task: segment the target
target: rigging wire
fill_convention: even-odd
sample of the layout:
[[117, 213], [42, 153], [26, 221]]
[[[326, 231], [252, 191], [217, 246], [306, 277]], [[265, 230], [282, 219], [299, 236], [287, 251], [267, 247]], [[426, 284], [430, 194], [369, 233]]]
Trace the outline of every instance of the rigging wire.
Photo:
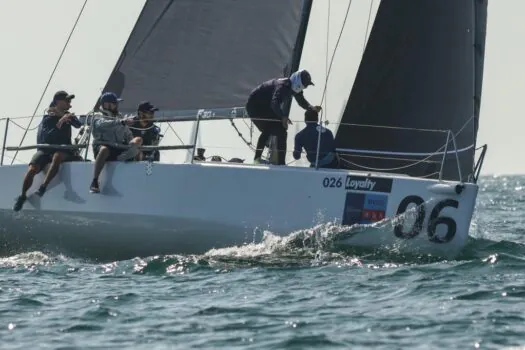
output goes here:
[[[28, 125], [30, 126], [35, 116], [47, 90], [60, 62], [65, 51], [68, 45], [74, 31], [78, 23], [87, 4], [87, 0], [85, 0], [81, 9], [74, 23], [73, 27], [70, 32], [66, 42], [62, 49], [61, 53], [48, 80], [35, 109], [31, 118]], [[29, 127], [24, 131], [24, 133], [18, 147], [21, 147], [29, 129]], [[12, 159], [11, 164], [12, 165], [18, 154], [18, 149], [14, 155]]]
[[[322, 97], [321, 105], [325, 99], [326, 89], [328, 80], [337, 49], [339, 46], [340, 41], [346, 25], [352, 2], [352, 0], [349, 0], [342, 26], [338, 36], [332, 56], [330, 60], [330, 64], [328, 65], [328, 55], [329, 50], [328, 45], [329, 31], [330, 7], [330, 1], [328, 4], [328, 13], [327, 34], [327, 38], [326, 61], [327, 65], [326, 74], [326, 79]], [[246, 140], [246, 139], [236, 126], [232, 119], [230, 119], [231, 125], [236, 131], [238, 135], [249, 148], [254, 151], [253, 143]], [[323, 113], [321, 113], [321, 121], [323, 117]], [[326, 108], [326, 102], [325, 104], [325, 110]], [[370, 22], [370, 15], [369, 20]]]
[[[342, 26], [338, 36], [330, 62], [329, 67], [327, 71], [325, 84], [321, 100], [321, 105], [325, 99], [327, 87], [328, 80], [330, 75], [335, 55], [339, 46], [340, 41], [346, 25], [352, 2], [352, 0], [349, 0]], [[329, 27], [330, 23], [328, 23], [328, 26], [327, 31], [329, 31]]]

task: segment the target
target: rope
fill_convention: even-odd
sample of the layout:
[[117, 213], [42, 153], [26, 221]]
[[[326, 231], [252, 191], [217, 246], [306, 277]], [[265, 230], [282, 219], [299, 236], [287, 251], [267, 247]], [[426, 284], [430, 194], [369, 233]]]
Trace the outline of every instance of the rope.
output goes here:
[[[329, 0], [327, 10], [328, 8], [327, 19], [326, 46], [325, 65], [325, 81], [324, 86], [323, 97], [321, 101], [322, 105], [324, 100], [324, 106], [323, 110], [326, 112], [327, 107], [327, 103], [325, 97], [325, 93], [327, 88], [329, 77], [329, 69], [331, 68], [328, 63], [329, 51], [329, 40], [330, 28], [331, 0]], [[315, 167], [318, 168], [318, 164], [319, 160], [322, 127], [320, 128], [318, 128], [317, 144], [316, 149], [317, 149], [315, 163]], [[319, 124], [322, 126], [323, 122], [324, 115], [325, 113], [321, 113], [319, 120]], [[337, 48], [337, 43], [334, 51], [334, 55], [332, 56], [332, 60], [335, 55], [335, 51]]]
[[233, 119], [230, 119], [231, 124], [237, 133], [238, 135], [249, 148], [253, 151], [257, 150], [256, 149], [253, 145], [252, 142], [247, 141], [243, 135], [239, 130], [233, 121]]
[[[186, 144], [184, 142], [178, 134], [173, 127], [169, 121], [168, 124], [167, 122], [168, 126], [166, 129], [167, 132], [168, 128], [171, 130], [181, 143], [182, 145]], [[193, 151], [192, 150], [188, 150], [187, 152], [189, 155], [193, 155]]]
[[361, 165], [347, 160], [341, 157], [339, 158], [343, 161], [347, 163], [363, 169], [377, 171], [394, 171], [406, 169], [422, 163], [426, 162], [435, 156], [439, 154], [439, 152], [446, 146], [444, 145], [437, 150], [426, 157], [422, 159], [406, 165], [398, 167], [390, 168], [375, 168]]
[[[335, 56], [335, 54], [339, 46], [339, 43], [345, 28], [350, 9], [352, 2], [352, 0], [350, 0], [348, 4], [343, 22], [342, 27], [337, 40], [335, 46], [327, 73], [325, 86], [324, 87], [322, 96], [321, 103], [322, 104], [325, 98], [326, 91], [327, 87], [328, 78], [330, 74], [332, 66]], [[330, 23], [328, 23], [329, 27]]]
[[[345, 149], [337, 148], [336, 151], [350, 153], [373, 154], [378, 154], [406, 156], [419, 156], [442, 155], [446, 152], [440, 150], [445, 146], [441, 146], [437, 152], [405, 152], [383, 151], [368, 150], [352, 149]], [[474, 144], [471, 145], [458, 150], [451, 150], [447, 151], [447, 154], [451, 154], [460, 153], [472, 149], [474, 146]]]
[[[62, 50], [53, 70], [48, 80], [37, 105], [35, 109], [28, 125], [32, 125], [31, 124], [43, 99], [46, 92], [53, 77], [70, 40], [75, 29], [82, 14], [87, 3], [87, 0], [85, 0], [81, 9], [76, 19], [73, 27], [69, 34], [68, 38]], [[19, 146], [20, 148], [26, 136], [29, 129], [26, 129], [20, 142]], [[19, 151], [16, 151], [11, 162], [11, 166], [12, 165]]]

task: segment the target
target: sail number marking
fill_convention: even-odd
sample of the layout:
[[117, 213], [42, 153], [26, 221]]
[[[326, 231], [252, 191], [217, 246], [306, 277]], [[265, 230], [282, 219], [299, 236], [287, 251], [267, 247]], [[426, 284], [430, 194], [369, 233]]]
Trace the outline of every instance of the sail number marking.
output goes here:
[[[430, 212], [428, 223], [426, 227], [429, 240], [434, 243], [445, 243], [449, 242], [454, 238], [457, 228], [457, 224], [453, 218], [445, 216], [440, 216], [441, 211], [446, 207], [458, 208], [459, 204], [458, 200], [446, 199], [437, 203]], [[397, 238], [410, 239], [418, 236], [423, 227], [424, 222], [427, 214], [427, 209], [425, 206], [424, 200], [418, 196], [412, 195], [404, 198], [400, 203], [397, 210], [396, 215], [404, 214], [410, 204], [416, 204], [414, 224], [406, 231], [402, 222], [397, 224], [394, 228], [394, 233]], [[437, 226], [440, 225], [446, 225], [447, 229], [446, 234], [438, 236], [436, 233]]]
[[341, 177], [325, 177], [322, 183], [323, 187], [328, 188], [338, 188], [342, 187], [343, 183], [343, 182]]

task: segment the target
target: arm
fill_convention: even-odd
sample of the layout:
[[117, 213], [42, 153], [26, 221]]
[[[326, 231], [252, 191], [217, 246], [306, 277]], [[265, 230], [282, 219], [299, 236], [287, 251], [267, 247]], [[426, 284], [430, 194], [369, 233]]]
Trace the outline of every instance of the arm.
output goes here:
[[332, 146], [333, 153], [334, 152], [336, 152], [336, 148], [335, 139], [333, 134], [331, 130], [327, 129], [327, 130], [329, 133], [330, 138]]
[[301, 155], [302, 145], [301, 141], [300, 134], [296, 134], [295, 139], [293, 155], [293, 158], [296, 160], [300, 159]]
[[117, 119], [107, 119], [100, 117], [102, 118], [99, 118], [95, 119], [94, 123], [93, 123], [95, 127], [102, 130], [105, 129], [112, 128], [118, 125], [122, 125], [122, 121]]
[[303, 92], [301, 92], [293, 95], [296, 101], [302, 108], [306, 110], [313, 109], [313, 107], [305, 98]]
[[79, 128], [83, 125], [82, 124], [78, 118], [79, 117], [73, 116], [72, 116], [70, 120], [70, 123], [73, 127], [77, 128]]
[[154, 136], [152, 145], [158, 145], [160, 142], [160, 133], [161, 129], [157, 126], [155, 124], [152, 130]]

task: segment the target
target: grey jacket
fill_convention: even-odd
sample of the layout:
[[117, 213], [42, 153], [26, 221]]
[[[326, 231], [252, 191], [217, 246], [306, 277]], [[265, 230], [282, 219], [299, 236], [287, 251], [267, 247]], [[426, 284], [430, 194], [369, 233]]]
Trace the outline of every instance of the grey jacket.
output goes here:
[[127, 125], [122, 124], [123, 119], [111, 117], [101, 114], [95, 116], [92, 128], [92, 134], [95, 141], [113, 143], [124, 144], [128, 144], [133, 139], [133, 135], [130, 129]]

